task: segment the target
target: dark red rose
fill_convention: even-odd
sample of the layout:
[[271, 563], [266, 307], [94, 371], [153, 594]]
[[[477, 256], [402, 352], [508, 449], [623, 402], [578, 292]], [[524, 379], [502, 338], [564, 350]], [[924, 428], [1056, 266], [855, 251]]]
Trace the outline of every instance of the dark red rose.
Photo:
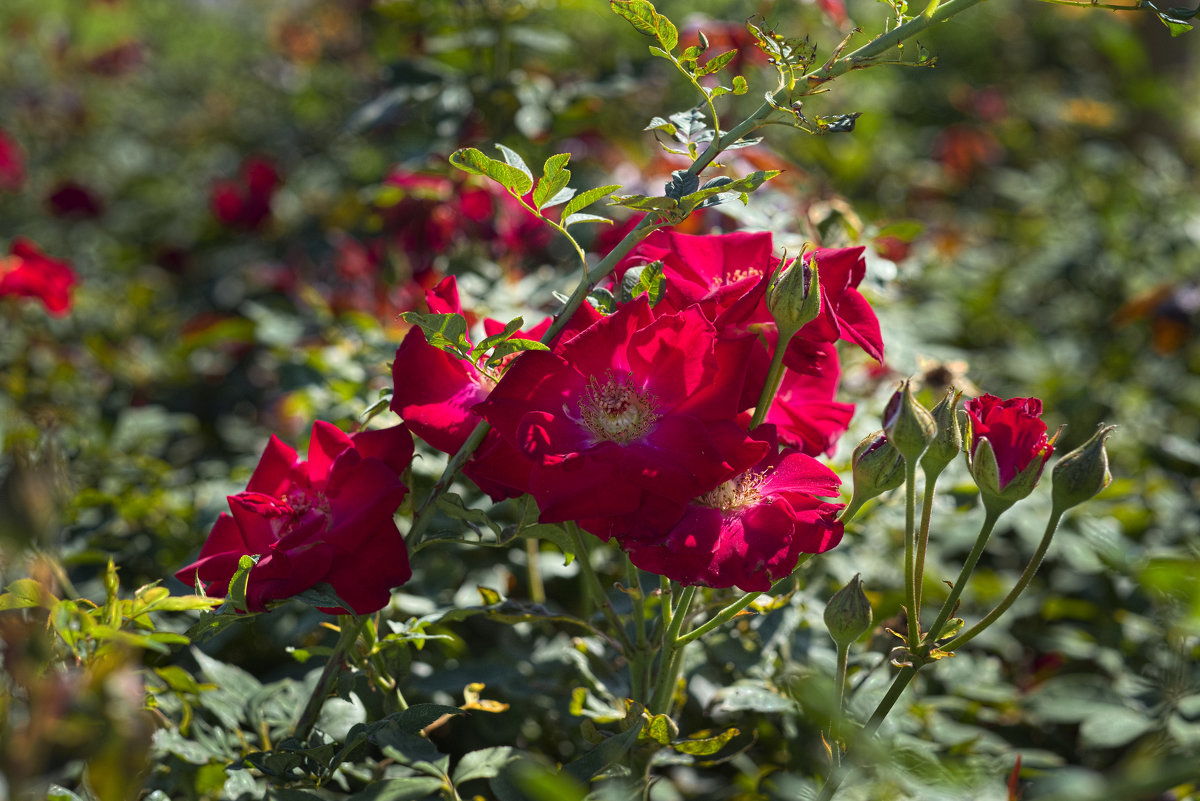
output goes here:
[[243, 555], [259, 558], [249, 575], [246, 603], [250, 611], [266, 611], [266, 603], [289, 598], [326, 582], [351, 609], [323, 608], [330, 613], [370, 614], [388, 604], [391, 589], [406, 582], [411, 575], [406, 546], [392, 517], [408, 491], [400, 478], [413, 458], [412, 436], [404, 425], [347, 435], [329, 423], [317, 421], [313, 427], [307, 461], [301, 460], [293, 449], [272, 437], [245, 491], [228, 498], [231, 513], [220, 515], [196, 561], [175, 574], [189, 586], [198, 580], [210, 596], [223, 597]]
[[48, 311], [55, 316], [61, 316], [67, 312], [71, 304], [70, 290], [78, 281], [76, 274], [67, 263], [50, 258], [43, 254], [33, 242], [23, 238], [17, 238], [12, 241], [9, 257], [0, 257], [0, 296], [9, 295], [35, 298], [41, 301]]
[[632, 515], [644, 507], [665, 501], [680, 505], [758, 461], [766, 451], [766, 444], [750, 438], [736, 419], [748, 353], [755, 343], [751, 339], [718, 340], [714, 327], [695, 306], [655, 318], [644, 295], [565, 341], [554, 352], [534, 351], [521, 354], [477, 410], [500, 435], [534, 463], [530, 476], [530, 493], [537, 499], [543, 522]]
[[980, 481], [983, 462], [979, 459], [981, 442], [987, 441], [993, 455], [998, 481], [995, 487], [981, 485], [981, 490], [992, 490], [1000, 494], [1032, 464], [1036, 468], [1020, 483], [1027, 483], [1030, 490], [1040, 476], [1042, 468], [1053, 452], [1053, 446], [1048, 440], [1046, 423], [1041, 420], [1042, 402], [1035, 398], [1015, 398], [1004, 400], [989, 394], [965, 401], [964, 408], [972, 420], [970, 450], [973, 460], [973, 475]]
[[282, 180], [275, 166], [265, 158], [252, 157], [243, 162], [237, 179], [226, 179], [215, 182], [210, 191], [210, 208], [217, 219], [227, 226], [249, 230], [257, 230], [270, 218], [272, 196]]
[[74, 181], [65, 181], [55, 186], [46, 199], [46, 206], [52, 215], [59, 217], [85, 219], [98, 217], [103, 211], [103, 205], [91, 190], [81, 184]]
[[835, 518], [842, 505], [820, 500], [837, 496], [840, 480], [832, 471], [809, 456], [797, 453], [775, 454], [773, 450], [761, 463], [689, 502], [682, 518], [659, 540], [628, 538], [620, 541], [637, 567], [686, 584], [698, 584], [715, 588], [738, 587], [746, 592], [768, 590], [773, 582], [792, 573], [801, 553], [821, 553], [835, 547], [843, 536], [843, 527]]

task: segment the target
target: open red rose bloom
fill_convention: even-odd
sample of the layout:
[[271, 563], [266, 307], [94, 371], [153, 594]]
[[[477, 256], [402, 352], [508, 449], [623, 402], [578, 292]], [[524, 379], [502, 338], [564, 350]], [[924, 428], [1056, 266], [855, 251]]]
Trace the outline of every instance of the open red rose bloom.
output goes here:
[[198, 581], [209, 596], [224, 597], [243, 554], [258, 559], [249, 576], [246, 595], [248, 611], [265, 611], [267, 602], [286, 599], [326, 582], [351, 609], [323, 608], [327, 612], [369, 614], [388, 604], [391, 589], [406, 582], [411, 575], [406, 545], [392, 517], [408, 491], [401, 478], [413, 455], [413, 440], [405, 425], [347, 435], [329, 423], [317, 422], [313, 428], [307, 461], [301, 460], [293, 449], [272, 437], [245, 491], [229, 497], [230, 512], [219, 516], [196, 561], [175, 573], [187, 585]]

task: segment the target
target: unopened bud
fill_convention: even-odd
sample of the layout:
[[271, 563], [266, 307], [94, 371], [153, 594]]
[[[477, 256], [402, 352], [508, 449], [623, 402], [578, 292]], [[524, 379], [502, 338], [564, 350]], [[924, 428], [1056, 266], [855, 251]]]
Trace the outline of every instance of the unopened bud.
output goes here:
[[1111, 481], [1105, 443], [1116, 426], [1101, 426], [1093, 436], [1081, 446], [1065, 455], [1058, 461], [1052, 471], [1052, 496], [1054, 508], [1061, 512], [1090, 499], [1106, 487]]
[[819, 315], [821, 306], [821, 295], [817, 263], [815, 257], [806, 262], [801, 258], [795, 260], [789, 265], [781, 263], [768, 288], [766, 298], [767, 307], [776, 322], [782, 341], [790, 337]]
[[888, 439], [906, 460], [914, 460], [920, 457], [938, 434], [938, 423], [926, 408], [918, 402], [912, 392], [910, 381], [906, 380], [903, 384], [893, 395], [885, 409], [883, 417], [883, 427]]
[[862, 588], [860, 575], [856, 574], [847, 585], [833, 595], [827, 604], [824, 613], [824, 619], [831, 637], [839, 647], [847, 647], [870, 629], [873, 617], [871, 606]]
[[957, 407], [962, 393], [950, 388], [943, 399], [932, 409], [931, 414], [937, 425], [937, 434], [921, 458], [920, 464], [927, 478], [931, 479], [942, 472], [963, 450], [963, 437]]
[[851, 501], [838, 518], [847, 523], [866, 502], [882, 493], [900, 486], [905, 481], [904, 459], [887, 439], [883, 432], [879, 431], [862, 440], [852, 454], [852, 465], [853, 491]]

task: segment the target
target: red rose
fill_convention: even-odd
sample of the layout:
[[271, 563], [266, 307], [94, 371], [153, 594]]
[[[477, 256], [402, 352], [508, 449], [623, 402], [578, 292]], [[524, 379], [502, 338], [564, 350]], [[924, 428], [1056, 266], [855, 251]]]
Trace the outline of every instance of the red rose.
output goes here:
[[749, 338], [718, 340], [714, 327], [695, 306], [655, 318], [644, 295], [562, 343], [554, 352], [534, 351], [522, 353], [482, 404], [474, 409], [531, 462], [530, 493], [538, 500], [542, 522], [634, 515], [647, 506], [680, 505], [760, 460], [768, 446], [751, 438], [736, 420], [749, 351], [756, 344]]
[[[1024, 490], [1020, 497], [1028, 494], [1036, 483], [1046, 462], [1053, 452], [1053, 446], [1046, 437], [1047, 425], [1041, 420], [1042, 402], [1035, 398], [1015, 398], [1004, 400], [989, 394], [965, 401], [964, 408], [972, 420], [970, 450], [972, 472], [982, 491], [997, 494], [1003, 493], [1016, 478], [1022, 476], [1021, 487], [1014, 486], [1014, 490]], [[994, 458], [990, 460], [980, 459], [980, 445], [986, 441]]]
[[[400, 477], [413, 458], [412, 438], [405, 425], [347, 435], [329, 423], [318, 421], [313, 426], [307, 462], [299, 459], [295, 451], [273, 436], [245, 491], [228, 498], [231, 514], [221, 514], [195, 562], [175, 573], [180, 580], [190, 585], [198, 580], [210, 596], [224, 596], [242, 555], [259, 557], [248, 578], [247, 605], [250, 611], [265, 611], [267, 602], [286, 599], [326, 582], [357, 615], [373, 613], [389, 603], [390, 591], [411, 577], [406, 545], [392, 517], [408, 491]], [[344, 613], [344, 608], [324, 608], [327, 613]]]
[[77, 276], [68, 264], [45, 256], [32, 241], [22, 238], [13, 239], [9, 258], [0, 258], [0, 296], [9, 295], [38, 298], [50, 313], [57, 316], [65, 314], [70, 305], [70, 290], [78, 281]]
[[278, 171], [270, 161], [259, 157], [252, 157], [243, 162], [237, 180], [226, 179], [215, 182], [210, 191], [210, 207], [214, 215], [225, 225], [251, 230], [259, 229], [271, 215], [271, 198], [281, 181]]
[[[394, 391], [391, 408], [404, 419], [411, 431], [434, 448], [449, 454], [457, 452], [482, 419], [472, 409], [487, 398], [495, 383], [469, 363], [429, 344], [420, 328], [414, 327], [406, 335], [397, 351], [393, 366]], [[530, 462], [516, 449], [493, 431], [489, 434], [464, 468], [464, 473], [494, 500], [523, 495], [527, 490]], [[457, 291], [455, 277], [444, 279], [425, 295], [431, 313], [465, 315]], [[584, 304], [558, 339], [565, 340], [599, 318], [599, 314], [589, 305]], [[551, 322], [547, 320], [537, 327], [515, 334], [521, 338], [538, 339]], [[492, 320], [484, 320], [485, 335], [493, 335], [504, 329], [502, 324]]]
[[800, 553], [821, 553], [835, 547], [843, 536], [843, 526], [834, 519], [841, 505], [819, 499], [837, 496], [840, 481], [835, 473], [809, 456], [797, 453], [777, 454], [773, 452], [751, 470], [744, 472], [690, 502], [683, 517], [661, 540], [627, 539], [621, 542], [637, 567], [688, 584], [699, 584], [715, 588], [738, 587], [746, 592], [768, 590], [773, 582], [793, 572]]

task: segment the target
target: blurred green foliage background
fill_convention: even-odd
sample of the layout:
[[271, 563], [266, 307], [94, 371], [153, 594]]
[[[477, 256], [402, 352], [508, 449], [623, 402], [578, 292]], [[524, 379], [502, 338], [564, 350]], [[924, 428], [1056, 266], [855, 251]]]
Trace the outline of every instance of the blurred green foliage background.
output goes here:
[[[577, 185], [623, 184], [628, 192], [654, 193], [683, 161], [659, 150], [645, 123], [696, 104], [687, 86], [600, 0], [188, 0], [6, 0], [0, 7], [0, 127], [21, 146], [27, 177], [20, 189], [0, 192], [0, 240], [26, 236], [81, 274], [70, 314], [52, 319], [36, 303], [0, 298], [0, 576], [6, 584], [29, 575], [99, 603], [110, 556], [124, 592], [166, 578], [193, 557], [228, 494], [241, 489], [270, 433], [296, 443], [316, 417], [348, 427], [391, 385], [388, 364], [403, 331], [397, 314], [418, 301], [429, 272], [455, 272], [479, 314], [550, 308], [568, 278], [569, 251], [552, 240], [516, 254], [458, 232], [436, 249], [403, 238], [419, 192], [387, 182], [399, 169], [457, 182], [445, 160], [456, 147], [508, 144], [534, 165], [554, 152], [571, 152]], [[782, 244], [869, 245], [867, 291], [881, 318], [890, 362], [882, 371], [847, 354], [846, 397], [861, 404], [855, 434], [870, 432], [897, 379], [918, 376], [932, 402], [946, 385], [1042, 398], [1064, 453], [1110, 422], [1113, 486], [1067, 520], [1030, 592], [998, 627], [931, 672], [885, 730], [886, 748], [865, 758], [869, 780], [844, 797], [1004, 798], [1017, 752], [1023, 798], [1198, 798], [1200, 780], [1186, 773], [1200, 746], [1200, 110], [1200, 56], [1190, 35], [1174, 38], [1152, 14], [992, 0], [907, 45], [936, 55], [937, 67], [882, 66], [845, 75], [807, 103], [814, 114], [862, 113], [853, 132], [816, 137], [772, 126], [763, 145], [730, 156], [729, 169], [785, 168], [746, 208], [724, 206], [684, 225], [690, 231], [770, 228]], [[674, 768], [654, 798], [791, 798], [808, 791], [825, 764], [819, 736], [833, 654], [818, 617], [831, 590], [861, 572], [881, 624], [899, 614], [902, 510], [880, 503], [773, 614], [746, 619], [696, 652], [685, 722], [693, 730], [725, 723], [755, 735], [723, 766]], [[148, 683], [160, 720], [143, 786], [174, 798], [259, 797], [263, 785], [223, 766], [279, 737], [269, 724], [227, 712], [168, 666], [222, 684], [233, 669], [288, 694], [313, 670], [285, 651], [321, 643], [320, 615], [297, 607], [259, 618], [194, 652], [138, 652], [131, 662], [159, 670]], [[410, 655], [410, 697], [443, 703], [481, 679], [511, 712], [453, 722], [439, 746], [451, 753], [510, 743], [564, 762], [581, 746], [567, 694], [600, 660], [579, 655], [553, 627], [515, 627], [474, 619], [443, 627], [449, 639]], [[722, 107], [725, 123], [738, 122], [774, 84], [773, 71], [749, 47], [742, 22], [752, 14], [830, 54], [855, 25], [851, 48], [885, 27], [891, 5], [851, 0], [843, 23], [815, 3], [662, 1], [688, 42], [704, 29], [716, 52], [735, 46], [752, 91]], [[396, 619], [477, 602], [476, 585], [527, 598], [525, 552], [446, 545], [425, 549], [393, 612]], [[960, 613], [979, 615], [1007, 591], [1039, 536], [1049, 503], [1038, 494], [1005, 517]], [[970, 546], [980, 517], [964, 471], [944, 478], [926, 592], [939, 595]], [[221, 222], [212, 188], [238, 177], [252, 157], [271, 163], [280, 178], [261, 221]], [[857, 713], [867, 715], [886, 685], [889, 638], [881, 629], [854, 656]], [[77, 741], [5, 771], [78, 791], [84, 748]], [[574, 571], [549, 547], [540, 556], [552, 604], [577, 608]], [[4, 628], [5, 670], [52, 658]], [[3, 712], [6, 748], [31, 735], [18, 704]], [[67, 183], [85, 189], [93, 205], [53, 202]], [[413, 480], [427, 487], [437, 466], [430, 456]], [[833, 462], [845, 469], [853, 434]], [[181, 632], [187, 619], [157, 624]]]

